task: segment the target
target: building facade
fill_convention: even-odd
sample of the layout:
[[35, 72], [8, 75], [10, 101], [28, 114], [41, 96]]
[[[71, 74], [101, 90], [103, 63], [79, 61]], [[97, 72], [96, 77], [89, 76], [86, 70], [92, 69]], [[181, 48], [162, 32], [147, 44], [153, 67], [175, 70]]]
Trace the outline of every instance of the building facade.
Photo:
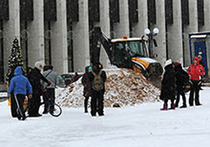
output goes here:
[[[100, 26], [105, 34], [109, 37], [114, 38], [120, 38], [126, 35], [132, 37], [139, 37], [143, 35], [146, 28], [152, 29], [158, 27], [160, 31], [156, 39], [159, 46], [154, 49], [154, 53], [158, 54], [157, 60], [163, 64], [165, 60], [171, 58], [182, 63], [187, 67], [190, 63], [190, 55], [188, 34], [193, 32], [210, 31], [210, 14], [209, 12], [210, 0], [0, 0], [0, 83], [4, 86], [4, 77], [7, 71], [8, 65], [8, 59], [13, 40], [16, 36], [20, 41], [25, 67], [34, 67], [35, 61], [41, 61], [47, 64], [52, 64], [59, 74], [75, 71], [79, 72], [84, 71], [84, 67], [90, 64], [90, 53], [92, 41], [91, 34], [95, 26]], [[104, 67], [109, 66], [109, 61], [105, 52], [102, 49], [100, 59]]]

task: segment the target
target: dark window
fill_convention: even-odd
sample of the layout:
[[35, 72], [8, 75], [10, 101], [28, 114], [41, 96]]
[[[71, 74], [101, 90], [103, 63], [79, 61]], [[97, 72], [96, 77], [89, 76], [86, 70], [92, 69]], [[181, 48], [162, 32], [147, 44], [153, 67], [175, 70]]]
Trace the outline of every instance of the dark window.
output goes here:
[[127, 1], [129, 2], [129, 18], [131, 23], [137, 23], [138, 21], [138, 1], [136, 0], [131, 0]]
[[182, 17], [182, 21], [183, 25], [189, 25], [189, 1], [187, 0], [181, 0], [181, 5]]
[[0, 20], [0, 83], [3, 83], [4, 81], [4, 63], [3, 52], [4, 54], [3, 49], [3, 36], [4, 38], [3, 33], [3, 20]]
[[92, 22], [99, 22], [100, 20], [100, 13], [99, 8], [100, 10], [100, 5], [99, 0], [88, 0], [89, 15], [89, 21]]
[[155, 0], [147, 0], [148, 10], [148, 23], [151, 24], [156, 24], [156, 4]]
[[27, 26], [27, 21], [21, 21], [20, 26], [20, 32], [21, 30], [20, 37], [20, 43], [22, 54], [24, 66], [26, 69], [28, 66], [28, 34], [29, 36], [27, 28], [28, 24]]
[[165, 20], [166, 18], [166, 23], [169, 24], [173, 24], [173, 0], [165, 0], [165, 18], [166, 16]]
[[51, 65], [51, 40], [52, 34], [51, 29], [51, 25], [50, 21], [46, 21], [45, 24], [44, 28], [45, 30], [44, 36], [45, 40], [45, 63], [49, 65]]
[[33, 0], [20, 0], [20, 19], [23, 20], [28, 21], [29, 20], [33, 20]]
[[120, 22], [119, 6], [119, 0], [111, 0], [109, 1], [110, 5], [109, 3], [110, 7], [109, 11], [110, 13], [110, 21], [113, 23]]
[[197, 0], [197, 4], [198, 18], [198, 24], [201, 26], [205, 25], [204, 24], [204, 1], [202, 0]]
[[44, 0], [44, 20], [49, 21], [56, 21], [57, 20], [56, 11], [56, 0]]
[[74, 70], [74, 64], [73, 60], [74, 62], [73, 57], [73, 32], [72, 23], [70, 22], [68, 22], [67, 29], [68, 33], [67, 34], [67, 41], [68, 45], [67, 43], [68, 47], [68, 71], [71, 72]]
[[0, 0], [0, 19], [4, 20], [8, 20], [9, 18], [9, 5], [8, 0]]
[[78, 0], [67, 0], [67, 18], [68, 22], [78, 22], [79, 20], [79, 7]]

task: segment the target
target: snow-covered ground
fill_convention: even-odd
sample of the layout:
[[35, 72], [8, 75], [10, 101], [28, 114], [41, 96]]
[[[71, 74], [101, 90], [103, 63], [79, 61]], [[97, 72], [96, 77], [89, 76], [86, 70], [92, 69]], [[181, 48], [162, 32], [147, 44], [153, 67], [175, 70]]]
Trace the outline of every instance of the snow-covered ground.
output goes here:
[[185, 109], [179, 109], [167, 111], [159, 111], [162, 104], [158, 102], [152, 103], [146, 103], [138, 105], [132, 107], [130, 106], [119, 108], [105, 108], [105, 117], [91, 117], [90, 114], [84, 114], [82, 108], [63, 108], [63, 113], [60, 118], [55, 118], [49, 115], [45, 115], [39, 118], [29, 118], [25, 121], [19, 121], [16, 119], [11, 118], [9, 108], [6, 102], [0, 102], [0, 146], [3, 147], [42, 147], [40, 146], [47, 147], [210, 147], [210, 101], [209, 96], [210, 92], [210, 88], [205, 88], [201, 92], [201, 101], [203, 105], [198, 107], [189, 107]]

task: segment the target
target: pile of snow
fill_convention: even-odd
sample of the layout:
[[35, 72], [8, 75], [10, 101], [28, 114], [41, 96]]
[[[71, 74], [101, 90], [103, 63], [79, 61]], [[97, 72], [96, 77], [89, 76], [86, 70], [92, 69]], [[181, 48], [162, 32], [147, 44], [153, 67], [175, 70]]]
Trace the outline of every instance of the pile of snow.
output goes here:
[[[107, 75], [106, 90], [104, 97], [104, 106], [107, 107], [111, 107], [115, 104], [118, 104], [122, 107], [123, 106], [131, 106], [145, 102], [152, 102], [157, 101], [160, 93], [160, 90], [154, 86], [148, 81], [147, 81], [143, 75], [139, 73], [135, 73], [134, 71], [127, 69], [105, 69]], [[62, 89], [57, 89], [56, 96], [57, 94], [57, 101], [61, 106], [66, 107], [83, 107], [84, 103], [83, 90], [83, 86], [81, 82], [81, 77], [78, 81], [70, 85], [66, 88]]]

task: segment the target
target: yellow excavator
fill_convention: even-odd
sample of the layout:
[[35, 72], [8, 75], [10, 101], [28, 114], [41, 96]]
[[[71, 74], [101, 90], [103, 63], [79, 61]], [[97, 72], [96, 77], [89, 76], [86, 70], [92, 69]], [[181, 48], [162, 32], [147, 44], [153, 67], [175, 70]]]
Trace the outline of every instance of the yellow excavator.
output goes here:
[[91, 63], [94, 64], [98, 62], [99, 62], [101, 44], [102, 44], [105, 50], [112, 65], [114, 65], [118, 67], [119, 68], [127, 68], [132, 69], [137, 72], [141, 72], [146, 78], [152, 82], [155, 86], [160, 87], [160, 78], [163, 72], [163, 69], [160, 63], [156, 60], [152, 58], [154, 56], [149, 53], [148, 42], [148, 40], [144, 37], [134, 38], [130, 38], [126, 37], [117, 39], [111, 39], [109, 38], [102, 32], [100, 27], [95, 27], [92, 36], [92, 44], [93, 42], [91, 49]]

